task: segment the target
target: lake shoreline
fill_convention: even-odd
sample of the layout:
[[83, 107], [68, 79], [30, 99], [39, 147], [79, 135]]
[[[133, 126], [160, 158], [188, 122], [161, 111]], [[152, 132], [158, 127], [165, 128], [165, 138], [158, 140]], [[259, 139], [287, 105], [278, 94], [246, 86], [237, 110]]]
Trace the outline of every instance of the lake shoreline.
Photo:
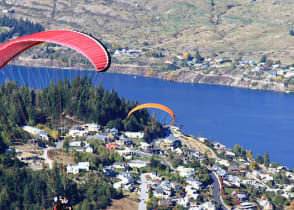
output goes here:
[[[111, 73], [115, 73], [131, 75], [142, 76], [148, 78], [154, 78], [161, 79], [173, 82], [187, 83], [196, 84], [205, 84], [221, 86], [226, 86], [246, 89], [255, 90], [261, 90], [278, 92], [289, 93], [293, 93], [285, 88], [283, 84], [278, 83], [274, 82], [261, 81], [248, 79], [245, 80], [237, 76], [227, 75], [214, 75], [204, 74], [200, 72], [184, 70], [179, 70], [168, 72], [160, 72], [152, 71], [150, 66], [145, 66], [125, 64], [112, 64], [110, 68], [107, 72]], [[17, 59], [17, 61], [15, 61], [10, 65], [23, 66], [28, 66], [40, 68], [50, 68], [55, 69], [57, 68], [71, 70], [78, 70], [77, 67], [66, 67], [55, 65], [51, 65], [47, 62], [40, 60], [37, 62], [30, 60]], [[87, 70], [83, 68], [82, 70]]]

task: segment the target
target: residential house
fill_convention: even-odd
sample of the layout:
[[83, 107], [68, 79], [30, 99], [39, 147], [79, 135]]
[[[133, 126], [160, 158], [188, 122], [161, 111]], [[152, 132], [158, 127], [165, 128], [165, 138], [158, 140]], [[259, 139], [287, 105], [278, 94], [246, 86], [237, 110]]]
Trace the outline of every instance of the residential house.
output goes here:
[[124, 134], [129, 138], [137, 138], [142, 139], [144, 136], [144, 132], [125, 132]]
[[228, 167], [228, 171], [232, 173], [239, 173], [240, 171], [238, 165], [231, 165]]
[[208, 141], [208, 139], [203, 137], [198, 137], [197, 139], [201, 142], [206, 143], [204, 142]]
[[194, 178], [188, 177], [186, 179], [186, 183], [190, 185], [194, 188], [198, 190], [202, 188], [203, 185], [202, 182], [201, 183], [198, 179]]
[[186, 196], [184, 197], [189, 197], [193, 199], [194, 200], [199, 200], [200, 197], [198, 193], [197, 192], [197, 191], [193, 186], [189, 185], [188, 184], [185, 188]]
[[74, 165], [70, 164], [67, 166], [67, 173], [71, 173], [76, 174], [80, 172], [81, 171], [89, 171], [89, 162], [79, 162], [77, 166], [72, 166]]
[[224, 184], [226, 184], [230, 186], [235, 185], [233, 186], [240, 187], [241, 181], [239, 177], [230, 175], [226, 175], [225, 177]]
[[116, 128], [112, 128], [110, 131], [110, 135], [111, 133], [114, 137], [115, 136], [118, 134], [118, 130]]
[[170, 196], [170, 191], [167, 191], [162, 188], [163, 187], [159, 187], [155, 189], [153, 193], [154, 197], [159, 198], [163, 198], [168, 199]]
[[229, 161], [224, 159], [217, 158], [216, 157], [215, 162], [221, 165], [223, 165], [227, 167], [231, 166], [230, 165], [230, 162]]
[[128, 165], [132, 168], [141, 168], [145, 167], [150, 163], [149, 161], [141, 160], [137, 159], [139, 160], [132, 160], [128, 161]]
[[120, 179], [122, 184], [132, 184], [134, 183], [134, 179], [129, 172], [121, 171], [123, 172], [120, 172], [117, 176], [118, 179]]
[[161, 181], [162, 179], [163, 178], [156, 173], [158, 172], [150, 172], [152, 173], [148, 173], [149, 177], [153, 180], [157, 180]]
[[87, 136], [88, 135], [88, 131], [75, 129], [71, 129], [70, 128], [69, 133], [70, 136], [76, 138], [74, 137], [81, 136]]
[[178, 171], [180, 176], [185, 177], [189, 177], [194, 175], [195, 173], [194, 168], [186, 168], [182, 166], [178, 166], [176, 170]]
[[116, 169], [125, 169], [125, 164], [121, 162], [116, 162], [114, 163], [113, 163], [112, 167]]
[[126, 148], [122, 150], [120, 149], [121, 150], [116, 150], [119, 155], [123, 156], [128, 159], [129, 158], [131, 158], [135, 153], [135, 152], [132, 148], [126, 147]]
[[240, 191], [242, 192], [233, 192], [232, 194], [239, 202], [240, 203], [247, 201], [248, 201], [248, 195], [249, 197], [248, 192], [244, 191]]
[[234, 152], [227, 150], [226, 150], [224, 155], [232, 158], [236, 158], [234, 157], [236, 156]]
[[48, 133], [47, 133], [41, 129], [29, 126], [25, 126], [21, 127], [24, 128], [22, 129], [34, 136], [40, 139], [48, 141], [49, 140], [49, 136]]
[[163, 143], [165, 147], [170, 148], [177, 148], [177, 147], [182, 145], [182, 144], [181, 140], [180, 140], [174, 136], [170, 135], [172, 136], [169, 136], [163, 139]]
[[221, 168], [216, 165], [213, 165], [212, 167], [216, 172], [218, 176], [222, 177], [226, 175], [226, 171], [225, 170]]
[[245, 209], [249, 210], [253, 210], [257, 209], [256, 205], [252, 203], [246, 202], [242, 202], [244, 203], [241, 203], [233, 209], [236, 210], [245, 210]]
[[109, 135], [105, 133], [101, 133], [103, 134], [100, 134], [92, 136], [88, 136], [85, 138], [89, 139], [93, 139], [98, 140], [105, 142], [107, 142], [109, 138]]
[[167, 208], [171, 206], [172, 206], [172, 202], [168, 199], [161, 199], [159, 200], [158, 201], [158, 206], [163, 208]]
[[133, 141], [129, 139], [120, 139], [122, 138], [115, 140], [115, 144], [119, 146], [128, 146], [133, 145]]
[[112, 150], [116, 149], [119, 147], [113, 143], [109, 143], [105, 146], [109, 151]]
[[100, 125], [99, 125], [95, 123], [87, 123], [89, 124], [85, 124], [81, 126], [83, 129], [89, 132], [99, 132], [100, 128], [101, 128]]
[[103, 172], [104, 172], [106, 176], [111, 176], [111, 177], [115, 176], [115, 173], [112, 167], [113, 166], [104, 166], [103, 168]]

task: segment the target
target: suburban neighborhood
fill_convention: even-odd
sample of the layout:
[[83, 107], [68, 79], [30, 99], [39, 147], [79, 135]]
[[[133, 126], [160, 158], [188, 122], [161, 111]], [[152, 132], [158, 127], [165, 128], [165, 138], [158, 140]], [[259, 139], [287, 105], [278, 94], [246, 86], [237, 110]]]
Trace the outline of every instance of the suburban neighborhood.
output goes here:
[[[126, 196], [136, 200], [140, 209], [168, 208], [179, 207], [186, 209], [273, 209], [277, 202], [289, 203], [294, 196], [294, 173], [286, 167], [269, 161], [265, 158], [254, 159], [250, 150], [243, 151], [241, 145], [235, 145], [233, 150], [219, 143], [200, 136], [198, 137], [188, 136], [182, 133], [180, 128], [173, 126], [164, 126], [169, 134], [162, 138], [154, 139], [150, 144], [143, 140], [144, 132], [122, 132], [114, 128], [104, 128], [96, 124], [91, 124], [75, 125], [70, 128], [60, 128], [58, 133], [62, 135], [55, 139], [40, 127], [23, 126], [23, 130], [29, 133], [34, 138], [25, 145], [18, 145], [7, 150], [8, 153], [14, 149], [19, 159], [35, 170], [39, 170], [45, 167], [51, 167], [55, 164], [63, 165], [67, 174], [75, 181], [81, 183], [87, 181], [87, 174], [97, 173], [113, 184], [113, 188], [121, 192]], [[95, 164], [92, 157], [101, 148], [107, 151], [115, 157], [111, 164]], [[62, 159], [53, 156], [62, 153]]]

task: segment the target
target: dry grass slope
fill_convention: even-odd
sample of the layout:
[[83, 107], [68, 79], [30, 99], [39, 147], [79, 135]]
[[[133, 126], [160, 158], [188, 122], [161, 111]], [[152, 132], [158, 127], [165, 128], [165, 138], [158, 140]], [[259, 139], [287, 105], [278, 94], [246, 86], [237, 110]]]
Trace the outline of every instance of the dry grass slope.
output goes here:
[[40, 1], [32, 0], [6, 0], [6, 4], [0, 3], [1, 8], [11, 8], [15, 10], [13, 16], [27, 18], [42, 23], [49, 29], [59, 29], [64, 28], [90, 32], [94, 35], [108, 42], [123, 44], [139, 49], [144, 47], [142, 42], [147, 41], [153, 48], [160, 47], [166, 48], [167, 54], [174, 54], [182, 52], [192, 52], [199, 48], [202, 54], [207, 55], [214, 53], [226, 56], [236, 56], [242, 54], [249, 56], [259, 56], [264, 53], [268, 53], [274, 58], [289, 62], [294, 58], [294, 37], [289, 36], [289, 32], [293, 27], [294, 20], [293, 15], [294, 1], [290, 0], [175, 0], [168, 1], [160, 0], [103, 0], [99, 1], [91, 0], [44, 0]]

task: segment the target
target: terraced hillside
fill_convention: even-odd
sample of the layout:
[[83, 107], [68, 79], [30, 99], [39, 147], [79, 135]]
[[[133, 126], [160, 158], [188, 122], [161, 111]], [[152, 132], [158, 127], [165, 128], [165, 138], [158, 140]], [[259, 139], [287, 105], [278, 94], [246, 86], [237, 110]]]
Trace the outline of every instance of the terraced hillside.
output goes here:
[[7, 0], [2, 0], [0, 5], [2, 12], [8, 9], [15, 11], [9, 15], [18, 18], [28, 18], [33, 21], [39, 22], [49, 29], [59, 29], [63, 28], [89, 32], [96, 36], [108, 42], [140, 49], [144, 47], [143, 43], [147, 43], [155, 49], [159, 47], [165, 49], [165, 54], [170, 55], [185, 52], [193, 52], [198, 48], [203, 55], [238, 56], [258, 57], [265, 53], [284, 62], [291, 63], [294, 56], [294, 36], [289, 35], [290, 30], [294, 29], [293, 0], [168, 0], [93, 0]]

